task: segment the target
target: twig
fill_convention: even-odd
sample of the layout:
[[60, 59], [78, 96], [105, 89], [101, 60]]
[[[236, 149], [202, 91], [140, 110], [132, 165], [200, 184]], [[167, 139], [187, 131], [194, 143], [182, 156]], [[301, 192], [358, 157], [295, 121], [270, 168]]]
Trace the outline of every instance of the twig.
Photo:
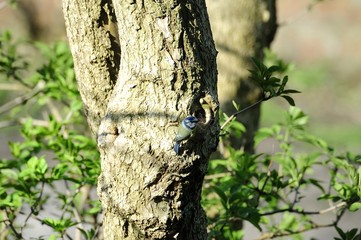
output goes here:
[[347, 206], [346, 202], [340, 202], [342, 203], [338, 203], [337, 205], [329, 207], [329, 208], [322, 210], [319, 211], [319, 214], [323, 214], [337, 209], [340, 208], [345, 207]]
[[221, 130], [223, 130], [226, 125], [233, 120], [236, 116], [245, 111], [246, 111], [259, 104], [266, 99], [263, 98], [254, 103], [249, 106], [246, 107], [237, 112], [232, 114], [221, 127]]
[[[341, 218], [345, 212], [346, 208], [343, 208], [339, 214], [337, 214], [336, 219], [333, 223], [325, 224], [317, 224], [312, 221], [308, 222], [311, 223], [311, 227], [307, 228], [304, 228], [297, 231], [283, 232], [274, 233], [270, 232], [264, 234], [256, 240], [261, 240], [270, 239], [278, 237], [288, 236], [301, 233], [319, 228], [323, 228], [337, 226]], [[319, 211], [319, 215], [335, 209], [332, 207], [327, 209]], [[334, 207], [340, 207], [342, 207], [347, 204], [345, 202], [341, 202]]]
[[9, 102], [5, 104], [0, 107], [0, 115], [12, 109], [17, 106], [25, 103], [30, 99], [42, 91], [45, 87], [45, 81], [39, 81], [35, 88], [28, 93], [27, 93], [22, 96], [16, 98]]
[[[4, 121], [0, 122], [0, 129], [3, 128], [10, 127], [18, 125], [20, 125], [24, 124], [27, 120], [27, 118], [20, 118], [20, 119], [9, 121]], [[32, 123], [34, 126], [38, 126], [47, 127], [49, 126], [49, 122], [44, 120], [32, 119]]]
[[0, 83], [0, 89], [3, 91], [24, 91], [29, 90], [29, 88], [21, 84], [15, 83]]
[[[68, 140], [69, 134], [67, 130], [66, 125], [66, 124], [63, 124], [60, 131], [66, 140], [67, 138]], [[74, 113], [72, 109], [67, 115], [64, 120], [64, 122], [68, 122], [73, 114]]]
[[[267, 171], [267, 175], [263, 185], [261, 189], [260, 188], [261, 192], [264, 192], [264, 190], [268, 181], [270, 176], [271, 176], [271, 170], [270, 170], [272, 166], [273, 162], [273, 160], [271, 160], [268, 166]], [[257, 206], [258, 206], [261, 195], [260, 193], [257, 198]]]
[[37, 200], [33, 206], [30, 206], [30, 211], [26, 218], [25, 219], [23, 225], [20, 227], [21, 231], [22, 232], [25, 227], [26, 227], [27, 223], [29, 220], [31, 216], [35, 215], [36, 210], [33, 210], [38, 207], [38, 205], [41, 200], [42, 196], [44, 192], [44, 190], [45, 182], [42, 182], [41, 185], [41, 190], [38, 198], [37, 199]]
[[304, 228], [297, 231], [282, 232], [276, 233], [270, 233], [272, 232], [265, 233], [256, 240], [261, 240], [272, 239], [277, 237], [281, 237], [288, 236], [305, 232], [319, 228], [323, 228], [330, 227], [334, 226], [334, 223], [326, 224], [317, 224], [313, 222], [311, 222], [311, 225], [313, 225], [309, 228]]
[[61, 121], [62, 119], [62, 117], [59, 110], [55, 105], [53, 101], [50, 98], [46, 103], [46, 104], [48, 107], [50, 111], [50, 112], [55, 119], [57, 121]]
[[[67, 208], [70, 208], [73, 212], [75, 219], [76, 219], [78, 228], [76, 230], [75, 235], [75, 239], [81, 239], [81, 231], [78, 229], [84, 229], [84, 227], [82, 217], [74, 203], [74, 200], [76, 196], [80, 193], [86, 197], [87, 198], [88, 198], [91, 187], [90, 185], [84, 185], [79, 187], [74, 194], [71, 194], [70, 187], [67, 181], [66, 180], [64, 181], [66, 188], [66, 194], [72, 199], [69, 203], [69, 206], [65, 207], [62, 215], [62, 219], [64, 215]], [[86, 199], [82, 199], [79, 206], [80, 210], [82, 210], [86, 201]]]
[[299, 20], [303, 17], [310, 13], [316, 6], [316, 5], [321, 4], [322, 1], [315, 1], [310, 3], [303, 9], [301, 9], [301, 11], [293, 15], [287, 19], [282, 21], [278, 24], [279, 27], [283, 27], [290, 24], [294, 23]]
[[346, 202], [342, 202], [338, 204], [329, 208], [318, 211], [307, 211], [294, 209], [293, 207], [283, 209], [279, 209], [274, 211], [262, 213], [259, 215], [264, 216], [271, 215], [279, 213], [288, 212], [296, 213], [304, 215], [319, 215], [324, 214], [328, 212], [332, 211], [336, 209], [345, 207], [347, 205]]
[[3, 220], [3, 221], [5, 224], [6, 225], [12, 230], [15, 236], [19, 239], [23, 239], [23, 238], [21, 231], [20, 233], [16, 230], [14, 224], [13, 226], [14, 221], [11, 221], [9, 217], [9, 214], [7, 210], [3, 211], [5, 212], [7, 219]]
[[93, 238], [91, 239], [94, 240], [95, 240], [98, 235], [99, 235], [101, 231], [100, 230], [102, 229], [100, 229], [102, 225], [102, 223], [99, 223], [95, 229]]
[[207, 175], [203, 178], [206, 180], [208, 180], [216, 178], [220, 178], [231, 175], [232, 174], [228, 172], [225, 172], [216, 174], [208, 175]]

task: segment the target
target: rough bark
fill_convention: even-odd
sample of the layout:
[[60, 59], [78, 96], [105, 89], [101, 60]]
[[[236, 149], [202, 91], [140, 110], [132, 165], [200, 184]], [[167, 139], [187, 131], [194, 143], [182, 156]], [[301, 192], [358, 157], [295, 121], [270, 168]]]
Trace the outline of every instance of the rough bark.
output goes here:
[[117, 40], [117, 28], [115, 14], [110, 0], [105, 0], [101, 1], [95, 0], [63, 0], [63, 10], [65, 19], [67, 34], [74, 61], [74, 66], [78, 84], [78, 88], [82, 98], [85, 112], [87, 116], [88, 123], [93, 134], [97, 134], [101, 118], [104, 117], [108, 101], [111, 95], [117, 79], [120, 59], [120, 49]]
[[[206, 222], [205, 215], [200, 205], [200, 197], [203, 178], [207, 169], [209, 155], [217, 147], [219, 130], [215, 51], [204, 0], [184, 1], [114, 1], [114, 17], [112, 17], [112, 5], [103, 0], [100, 6], [97, 1], [81, 0], [63, 0], [68, 35], [75, 63], [75, 68], [80, 90], [92, 129], [98, 132], [97, 140], [101, 155], [102, 172], [98, 182], [98, 192], [104, 212], [103, 225], [105, 239], [206, 239]], [[182, 147], [182, 155], [178, 156], [172, 150], [173, 140], [178, 126], [172, 122], [179, 121], [188, 115], [193, 115], [201, 120], [194, 134]], [[120, 51], [116, 52], [111, 40], [112, 35], [104, 28], [104, 14], [111, 20], [116, 16]], [[118, 73], [117, 79], [113, 73]]]
[[[248, 78], [249, 74], [248, 69], [253, 68], [251, 58], [263, 59], [263, 49], [269, 46], [273, 39], [277, 28], [275, 0], [206, 0], [216, 47], [219, 52], [217, 60], [219, 75], [218, 81], [219, 99], [222, 110], [229, 115], [235, 112], [232, 102], [234, 100], [243, 108], [248, 106], [257, 101], [260, 96], [260, 91], [252, 83]], [[237, 119], [245, 124], [247, 132], [243, 139], [233, 138], [232, 145], [237, 148], [243, 146], [245, 151], [253, 152], [253, 140], [254, 132], [258, 127], [260, 111], [259, 105], [239, 115]]]

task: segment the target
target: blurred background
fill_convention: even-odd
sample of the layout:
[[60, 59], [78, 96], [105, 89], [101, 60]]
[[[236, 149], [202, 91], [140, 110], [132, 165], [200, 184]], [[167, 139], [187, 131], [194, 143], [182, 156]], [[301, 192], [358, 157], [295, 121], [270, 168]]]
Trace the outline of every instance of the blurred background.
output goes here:
[[[310, 116], [310, 124], [309, 128], [315, 135], [323, 138], [339, 151], [350, 151], [361, 154], [361, 113], [360, 109], [361, 97], [361, 27], [361, 0], [327, 0], [323, 1], [299, 0], [278, 0], [277, 5], [279, 27], [271, 47], [273, 52], [281, 59], [291, 64], [289, 75], [289, 88], [300, 90], [301, 94], [294, 95], [297, 106]], [[60, 40], [66, 40], [65, 30], [61, 7], [61, 0], [21, 0], [16, 8], [12, 8], [8, 1], [0, 0], [0, 31], [10, 30], [16, 40], [43, 41], [49, 43]], [[288, 109], [287, 103], [280, 99], [274, 99], [262, 105], [261, 126], [268, 126], [283, 120], [284, 111]], [[11, 129], [0, 129], [0, 156], [9, 157], [7, 143], [21, 137]], [[310, 232], [306, 234], [307, 238], [327, 239], [337, 233], [332, 229], [323, 229]], [[30, 61], [41, 64], [40, 55], [30, 46], [24, 46], [20, 49]], [[359, 226], [360, 213], [355, 213], [340, 225], [348, 228]], [[3, 96], [4, 91], [0, 91], [0, 105], [4, 105], [14, 92], [9, 89], [9, 93]], [[323, 215], [320, 219], [326, 222], [331, 215]], [[255, 230], [255, 235], [248, 235], [251, 239], [260, 235]], [[324, 208], [324, 206], [315, 206], [311, 208], [315, 210]], [[252, 233], [252, 227], [246, 226]], [[3, 89], [6, 85], [1, 85]]]
[[[277, 6], [279, 27], [272, 45], [272, 51], [285, 61], [292, 64], [289, 74], [289, 87], [300, 91], [303, 93], [293, 95], [297, 105], [309, 116], [309, 130], [315, 135], [324, 139], [338, 151], [350, 151], [357, 154], [361, 153], [361, 60], [361, 0], [330, 0], [326, 1], [288, 0], [278, 0]], [[284, 117], [284, 111], [287, 107], [287, 103], [281, 99], [275, 99], [263, 104], [261, 114], [261, 126], [269, 126], [273, 123], [282, 121]], [[335, 230], [331, 228], [312, 230], [305, 234], [305, 239], [333, 239], [337, 234]], [[354, 214], [348, 214], [339, 225], [347, 229], [360, 228], [359, 220], [361, 216], [358, 211]], [[303, 203], [307, 209], [324, 209], [328, 207], [312, 200], [312, 189]], [[322, 224], [330, 221], [332, 213], [320, 215], [318, 219]], [[253, 232], [251, 239], [258, 237], [256, 231], [252, 231], [253, 227], [248, 224], [249, 232]], [[319, 178], [326, 177], [328, 172], [318, 172]], [[261, 146], [271, 152], [273, 146]]]
[[[310, 128], [312, 132], [321, 137], [340, 150], [346, 150], [360, 153], [361, 133], [361, 76], [361, 30], [360, 26], [361, 20], [361, 0], [342, 0], [314, 1], [300, 0], [296, 1], [290, 0], [278, 0], [278, 21], [280, 25], [272, 45], [272, 49], [280, 58], [294, 65], [289, 73], [290, 87], [301, 91], [303, 93], [294, 95], [297, 105], [310, 116]], [[262, 125], [268, 125], [280, 117], [280, 113], [287, 105], [278, 99], [263, 105], [262, 118]]]

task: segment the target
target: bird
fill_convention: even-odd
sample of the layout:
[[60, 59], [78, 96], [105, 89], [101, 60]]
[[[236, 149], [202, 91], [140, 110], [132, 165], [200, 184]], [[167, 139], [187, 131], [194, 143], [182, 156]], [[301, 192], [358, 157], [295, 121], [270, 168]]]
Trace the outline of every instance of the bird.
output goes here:
[[177, 134], [176, 135], [174, 139], [175, 144], [174, 145], [174, 150], [178, 156], [179, 153], [179, 150], [181, 142], [187, 139], [191, 136], [193, 131], [196, 127], [196, 123], [197, 124], [199, 120], [195, 117], [193, 116], [189, 116], [182, 120], [182, 121], [179, 125]]

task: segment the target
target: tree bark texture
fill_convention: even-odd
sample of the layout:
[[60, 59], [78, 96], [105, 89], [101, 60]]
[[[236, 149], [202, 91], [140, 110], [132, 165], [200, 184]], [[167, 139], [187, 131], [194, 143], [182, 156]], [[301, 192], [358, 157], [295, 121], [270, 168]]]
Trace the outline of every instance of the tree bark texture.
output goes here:
[[[98, 146], [101, 154], [102, 172], [98, 181], [98, 192], [103, 208], [103, 231], [105, 239], [206, 239], [206, 218], [200, 204], [200, 197], [203, 178], [207, 170], [209, 155], [217, 147], [219, 130], [216, 73], [216, 53], [212, 37], [204, 0], [184, 1], [167, 0], [161, 1], [123, 1], [63, 0], [63, 6], [70, 46], [72, 51], [78, 83], [90, 126], [97, 135]], [[200, 121], [193, 136], [182, 145], [182, 155], [176, 155], [173, 150], [173, 139], [177, 130], [177, 122], [189, 115], [196, 116]]]
[[[206, 0], [213, 34], [218, 52], [217, 62], [219, 75], [218, 80], [218, 91], [221, 108], [224, 112], [230, 115], [236, 111], [232, 103], [233, 99], [239, 105], [241, 109], [250, 105], [258, 100], [260, 96], [260, 91], [248, 78], [249, 74], [248, 70], [253, 68], [251, 57], [262, 60], [263, 56], [263, 49], [269, 46], [273, 39], [277, 28], [275, 0]], [[258, 105], [238, 116], [237, 119], [245, 124], [247, 131], [243, 139], [232, 139], [232, 145], [237, 148], [243, 146], [245, 151], [249, 152], [253, 152], [253, 143], [254, 133], [258, 127], [260, 111], [260, 106]]]
[[111, 1], [105, 0], [101, 1], [95, 0], [63, 0], [63, 10], [65, 19], [67, 34], [74, 61], [74, 66], [78, 84], [78, 88], [82, 98], [85, 112], [87, 116], [88, 123], [93, 134], [97, 134], [101, 118], [104, 117], [108, 102], [116, 83], [119, 69], [120, 53], [116, 20], [114, 10], [111, 6]]

